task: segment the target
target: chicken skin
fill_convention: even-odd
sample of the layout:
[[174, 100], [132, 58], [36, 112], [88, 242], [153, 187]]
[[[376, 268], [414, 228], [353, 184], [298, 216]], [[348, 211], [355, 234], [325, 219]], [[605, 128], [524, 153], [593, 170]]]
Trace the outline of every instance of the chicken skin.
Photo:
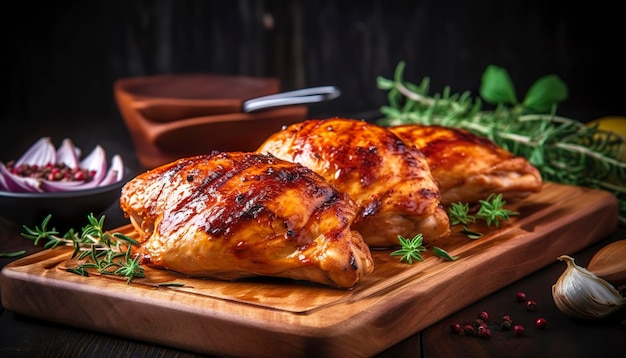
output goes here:
[[383, 127], [360, 120], [343, 118], [312, 119], [291, 125], [272, 135], [256, 150], [260, 153], [269, 153], [279, 158], [301, 164], [315, 171], [340, 190], [349, 194], [358, 206], [358, 213], [353, 228], [361, 233], [369, 247], [390, 247], [399, 245], [398, 235], [410, 238], [421, 232], [425, 242], [446, 237], [450, 234], [449, 219], [440, 205], [440, 192], [431, 174], [424, 155], [413, 146], [408, 146], [397, 136]]
[[527, 196], [531, 193], [540, 191], [542, 187], [542, 179], [539, 171], [524, 158], [516, 156], [486, 138], [477, 136], [464, 129], [444, 127], [437, 125], [408, 124], [388, 128], [408, 143], [414, 145], [426, 156], [428, 164], [441, 192], [441, 203], [446, 206], [456, 202], [471, 203], [486, 199], [492, 193], [501, 193], [505, 199], [515, 199]]
[[357, 207], [348, 195], [337, 190], [316, 173], [301, 165], [278, 159], [271, 155], [236, 152], [215, 152], [210, 154], [180, 159], [138, 175], [123, 187], [120, 206], [140, 236], [140, 243], [136, 252], [143, 264], [174, 271], [191, 276], [229, 280], [257, 276], [269, 276], [303, 280], [341, 288], [351, 288], [366, 275], [373, 271], [373, 262], [369, 248], [358, 232], [351, 230], [351, 224], [355, 220]]

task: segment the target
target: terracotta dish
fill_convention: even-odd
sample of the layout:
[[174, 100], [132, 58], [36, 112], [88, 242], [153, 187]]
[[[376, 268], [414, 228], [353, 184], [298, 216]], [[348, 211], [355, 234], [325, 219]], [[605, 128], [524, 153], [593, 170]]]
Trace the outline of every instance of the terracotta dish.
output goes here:
[[263, 110], [244, 114], [243, 105], [248, 100], [278, 93], [280, 86], [277, 79], [271, 78], [217, 75], [213, 74], [182, 74], [180, 75], [161, 75], [118, 79], [114, 85], [115, 98], [122, 117], [130, 133], [140, 164], [149, 169], [188, 156], [210, 152], [214, 150], [229, 151], [253, 151], [271, 134], [279, 130], [282, 126], [304, 120], [309, 111], [305, 105], [293, 105]]

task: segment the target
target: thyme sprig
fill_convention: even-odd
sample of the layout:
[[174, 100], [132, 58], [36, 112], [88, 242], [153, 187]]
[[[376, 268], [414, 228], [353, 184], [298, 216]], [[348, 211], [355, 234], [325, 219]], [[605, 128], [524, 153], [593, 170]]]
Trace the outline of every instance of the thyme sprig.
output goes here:
[[407, 239], [400, 235], [398, 235], [398, 239], [401, 246], [401, 248], [392, 252], [390, 255], [393, 256], [400, 256], [400, 262], [405, 261], [412, 265], [414, 260], [419, 261], [424, 261], [423, 257], [421, 256], [420, 252], [426, 251], [426, 248], [422, 245], [423, 241], [423, 235], [419, 233], [411, 239]]
[[[483, 219], [488, 226], [492, 226], [499, 227], [501, 221], [508, 221], [511, 216], [519, 215], [519, 213], [508, 209], [503, 206], [507, 203], [503, 199], [503, 195], [492, 193], [484, 200], [479, 200], [480, 207], [474, 216], [470, 214], [469, 204], [460, 202], [456, 203], [452, 203], [448, 210], [448, 216], [450, 221], [450, 225], [463, 225], [462, 232], [471, 239], [477, 239], [483, 236], [483, 234], [469, 229], [469, 225]], [[419, 233], [412, 239], [407, 239], [400, 235], [398, 237], [401, 248], [395, 251], [391, 252], [390, 256], [401, 256], [400, 261], [405, 261], [412, 265], [413, 260], [420, 261], [425, 261], [420, 253], [427, 250], [423, 245], [423, 235]], [[458, 256], [450, 256], [444, 249], [437, 247], [433, 247], [434, 255], [448, 261], [454, 261], [458, 259]]]
[[463, 226], [462, 232], [471, 239], [477, 239], [483, 236], [483, 234], [469, 229], [469, 225], [478, 221], [485, 221], [487, 226], [492, 226], [499, 227], [501, 221], [509, 221], [511, 216], [519, 215], [519, 213], [505, 208], [506, 202], [500, 192], [499, 194], [491, 193], [486, 199], [477, 201], [481, 205], [475, 215], [470, 214], [469, 204], [460, 202], [452, 203], [448, 209], [448, 217], [452, 226], [459, 225]]
[[[623, 138], [613, 132], [586, 125], [575, 120], [556, 115], [557, 105], [568, 97], [567, 86], [555, 75], [542, 76], [529, 89], [522, 101], [518, 101], [513, 84], [506, 70], [496, 66], [488, 66], [483, 74], [480, 89], [480, 97], [473, 98], [469, 91], [454, 94], [447, 85], [440, 94], [429, 95], [430, 78], [426, 77], [418, 85], [404, 80], [405, 62], [400, 62], [395, 69], [393, 79], [377, 77], [378, 89], [387, 90], [389, 104], [380, 108], [383, 117], [377, 122], [382, 125], [394, 125], [416, 123], [429, 125], [436, 124], [467, 129], [474, 134], [487, 137], [514, 154], [527, 158], [541, 173], [544, 180], [606, 190], [614, 194], [618, 200], [620, 224], [626, 223], [626, 163], [619, 160], [619, 156], [626, 148]], [[490, 109], [483, 108], [483, 100], [496, 108]]]
[[476, 215], [477, 219], [485, 220], [488, 226], [492, 226], [499, 227], [501, 221], [508, 221], [512, 215], [513, 217], [520, 214], [503, 207], [507, 203], [503, 199], [503, 194], [490, 194], [486, 200], [479, 200], [480, 207]]
[[54, 228], [48, 228], [51, 215], [46, 216], [41, 225], [34, 228], [23, 226], [24, 232], [20, 235], [34, 241], [35, 246], [44, 239], [44, 249], [50, 249], [60, 246], [71, 246], [75, 249], [71, 257], [85, 261], [74, 268], [67, 268], [67, 271], [87, 277], [89, 269], [96, 269], [100, 274], [125, 276], [128, 284], [136, 277], [144, 277], [144, 270], [140, 265], [138, 256], [132, 256], [132, 245], [138, 244], [135, 240], [121, 233], [111, 233], [103, 229], [105, 216], [98, 219], [92, 214], [88, 214], [88, 223], [79, 233], [70, 228], [63, 236]]

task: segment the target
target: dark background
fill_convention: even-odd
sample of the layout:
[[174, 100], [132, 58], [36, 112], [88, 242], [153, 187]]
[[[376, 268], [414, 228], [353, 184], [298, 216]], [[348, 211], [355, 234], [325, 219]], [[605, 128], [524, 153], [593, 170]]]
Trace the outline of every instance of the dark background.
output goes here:
[[[92, 0], [53, 2], [20, 2], [2, 12], [3, 39], [2, 92], [0, 107], [0, 128], [5, 138], [0, 145], [2, 152], [29, 145], [50, 125], [73, 125], [97, 120], [103, 128], [124, 128], [113, 98], [112, 85], [117, 78], [158, 74], [203, 72], [278, 77], [284, 90], [327, 84], [337, 85], [342, 91], [340, 99], [311, 106], [310, 116], [353, 115], [376, 110], [386, 103], [386, 92], [376, 89], [376, 76], [390, 77], [399, 61], [407, 61], [405, 80], [418, 83], [425, 75], [431, 78], [431, 92], [439, 92], [448, 84], [454, 93], [469, 90], [477, 97], [481, 75], [488, 64], [495, 64], [508, 70], [521, 98], [532, 82], [544, 75], [555, 73], [568, 84], [570, 97], [559, 109], [558, 114], [584, 121], [607, 115], [626, 115], [622, 102], [624, 95], [624, 26], [622, 11], [597, 1], [503, 1], [367, 0], [359, 1], [249, 0], [227, 1], [186, 0]], [[20, 135], [6, 136], [18, 129]]]

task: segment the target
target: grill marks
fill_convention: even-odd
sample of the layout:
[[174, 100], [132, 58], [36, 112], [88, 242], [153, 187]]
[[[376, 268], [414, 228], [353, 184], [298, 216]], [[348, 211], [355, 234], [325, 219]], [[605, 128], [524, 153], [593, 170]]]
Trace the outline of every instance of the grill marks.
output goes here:
[[181, 159], [137, 176], [125, 185], [120, 202], [122, 209], [127, 215], [139, 218], [132, 224], [137, 228], [140, 223], [149, 223], [154, 230], [146, 230], [142, 235], [147, 237], [136, 250], [143, 263], [193, 276], [232, 279], [262, 275], [293, 278], [348, 288], [374, 269], [369, 249], [360, 234], [350, 229], [356, 217], [356, 205], [347, 194], [339, 191], [319, 175], [302, 165], [279, 159], [269, 154], [233, 152], [224, 152]]
[[[188, 158], [182, 163], [172, 166], [163, 177], [172, 180], [165, 183], [160, 200], [164, 203], [162, 220], [159, 229], [164, 234], [175, 232], [191, 220], [197, 227], [214, 236], [227, 236], [253, 221], [266, 226], [277, 220], [284, 220], [272, 209], [268, 208], [268, 203], [273, 203], [288, 190], [301, 192], [303, 202], [309, 198], [321, 203], [320, 207], [329, 207], [337, 198], [337, 194], [328, 188], [320, 187], [316, 181], [320, 178], [305, 167], [282, 161], [270, 155], [260, 155], [249, 153], [214, 153], [210, 155]], [[302, 227], [294, 227], [288, 219], [280, 225], [287, 231], [286, 238], [297, 238]]]

